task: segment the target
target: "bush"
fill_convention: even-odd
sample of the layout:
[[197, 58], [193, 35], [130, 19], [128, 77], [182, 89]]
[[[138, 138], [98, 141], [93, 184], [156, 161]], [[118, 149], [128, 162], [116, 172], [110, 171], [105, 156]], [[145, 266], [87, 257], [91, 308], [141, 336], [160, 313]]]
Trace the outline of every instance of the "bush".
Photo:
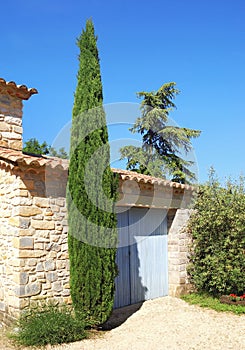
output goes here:
[[80, 340], [86, 338], [85, 323], [83, 316], [81, 319], [76, 318], [71, 308], [65, 305], [57, 305], [50, 303], [32, 307], [28, 310], [22, 313], [17, 324], [17, 331], [11, 333], [10, 337], [18, 343], [18, 344], [26, 346], [41, 346], [49, 344], [58, 344], [71, 342]]
[[244, 274], [245, 270], [245, 195], [243, 178], [237, 183], [230, 181], [222, 188], [218, 180], [214, 177], [214, 173], [211, 173], [209, 181], [207, 184], [200, 186], [198, 196], [195, 205], [194, 210], [189, 222], [189, 230], [192, 236], [193, 240], [190, 259], [190, 264], [188, 270], [191, 281], [198, 291], [207, 292], [215, 297], [224, 294], [236, 293], [238, 295], [244, 294], [245, 286]]

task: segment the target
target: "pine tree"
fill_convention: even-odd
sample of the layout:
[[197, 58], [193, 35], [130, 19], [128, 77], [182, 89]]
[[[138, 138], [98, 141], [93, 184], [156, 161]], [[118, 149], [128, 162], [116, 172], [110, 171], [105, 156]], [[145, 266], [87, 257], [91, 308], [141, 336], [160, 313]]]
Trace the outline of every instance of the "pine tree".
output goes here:
[[97, 38], [94, 33], [94, 26], [92, 20], [87, 20], [86, 26], [77, 42], [80, 51], [79, 60], [79, 69], [77, 77], [77, 85], [74, 102], [72, 122], [69, 172], [67, 197], [69, 230], [68, 241], [70, 264], [70, 284], [72, 301], [77, 315], [84, 314], [95, 324], [103, 323], [109, 316], [113, 307], [115, 285], [114, 280], [117, 274], [117, 267], [115, 262], [117, 239], [117, 223], [114, 208], [117, 190], [117, 179], [115, 179], [110, 167], [110, 153], [105, 113], [102, 104], [103, 100], [100, 68], [97, 44]]
[[156, 92], [139, 92], [138, 97], [143, 98], [141, 105], [142, 116], [136, 120], [130, 131], [134, 133], [139, 132], [142, 136], [142, 147], [126, 146], [120, 149], [121, 155], [121, 159], [127, 158], [127, 169], [148, 175], [159, 177], [166, 177], [171, 176], [171, 180], [182, 183], [189, 183], [195, 180], [195, 174], [189, 168], [192, 164], [192, 162], [184, 159], [181, 152], [189, 152], [192, 148], [190, 139], [200, 136], [200, 131], [196, 130], [169, 125], [169, 113], [175, 106], [173, 100], [179, 92], [176, 88], [175, 83], [171, 82], [162, 85]]

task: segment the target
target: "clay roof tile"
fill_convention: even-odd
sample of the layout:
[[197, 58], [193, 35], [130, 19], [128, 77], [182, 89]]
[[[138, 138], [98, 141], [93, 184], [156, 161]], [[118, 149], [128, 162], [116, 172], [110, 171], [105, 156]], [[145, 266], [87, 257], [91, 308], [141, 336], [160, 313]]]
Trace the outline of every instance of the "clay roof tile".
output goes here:
[[32, 96], [30, 95], [36, 94], [38, 93], [37, 89], [33, 88], [27, 88], [27, 86], [25, 85], [17, 85], [14, 81], [10, 81], [8, 82], [4, 80], [6, 79], [0, 78], [0, 92], [4, 90], [5, 91], [7, 91], [9, 95], [25, 100], [29, 99]]

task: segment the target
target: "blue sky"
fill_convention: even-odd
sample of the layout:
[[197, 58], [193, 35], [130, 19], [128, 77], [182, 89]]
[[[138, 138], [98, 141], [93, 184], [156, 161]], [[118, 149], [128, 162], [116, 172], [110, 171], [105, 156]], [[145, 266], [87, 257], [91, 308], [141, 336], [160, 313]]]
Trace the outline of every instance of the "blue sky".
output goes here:
[[[178, 109], [170, 116], [178, 125], [202, 130], [201, 136], [193, 142], [199, 170], [199, 181], [206, 181], [209, 167], [213, 165], [221, 179], [230, 176], [237, 178], [241, 173], [245, 174], [244, 152], [245, 144], [244, 94], [245, 90], [245, 21], [245, 0], [208, 0], [204, 1], [188, 0], [149, 0], [94, 0], [84, 1], [47, 0], [37, 1], [29, 0], [21, 1], [14, 0], [1, 3], [1, 52], [0, 77], [38, 89], [39, 93], [24, 103], [24, 142], [34, 136], [41, 141], [45, 140], [51, 144], [61, 130], [71, 119], [74, 92], [76, 88], [76, 76], [78, 68], [78, 49], [75, 39], [80, 35], [88, 17], [93, 19], [98, 40], [105, 104], [122, 102], [139, 103], [135, 92], [156, 90], [165, 82], [175, 81], [182, 93], [174, 100]], [[124, 137], [118, 130], [118, 137]]]

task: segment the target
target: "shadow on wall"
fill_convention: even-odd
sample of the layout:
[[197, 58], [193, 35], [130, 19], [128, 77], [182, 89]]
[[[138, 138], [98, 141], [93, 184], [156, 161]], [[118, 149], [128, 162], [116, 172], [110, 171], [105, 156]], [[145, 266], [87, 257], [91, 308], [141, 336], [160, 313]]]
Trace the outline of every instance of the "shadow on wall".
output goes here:
[[140, 302], [145, 300], [147, 289], [142, 283], [142, 278], [140, 275], [140, 260], [137, 242], [136, 231], [132, 232], [132, 217], [135, 222], [135, 217], [132, 209], [127, 208], [123, 208], [121, 212], [117, 214], [118, 226], [118, 230], [119, 246], [117, 250], [116, 262], [118, 267], [119, 273], [115, 281], [115, 290], [114, 309], [119, 308]]

